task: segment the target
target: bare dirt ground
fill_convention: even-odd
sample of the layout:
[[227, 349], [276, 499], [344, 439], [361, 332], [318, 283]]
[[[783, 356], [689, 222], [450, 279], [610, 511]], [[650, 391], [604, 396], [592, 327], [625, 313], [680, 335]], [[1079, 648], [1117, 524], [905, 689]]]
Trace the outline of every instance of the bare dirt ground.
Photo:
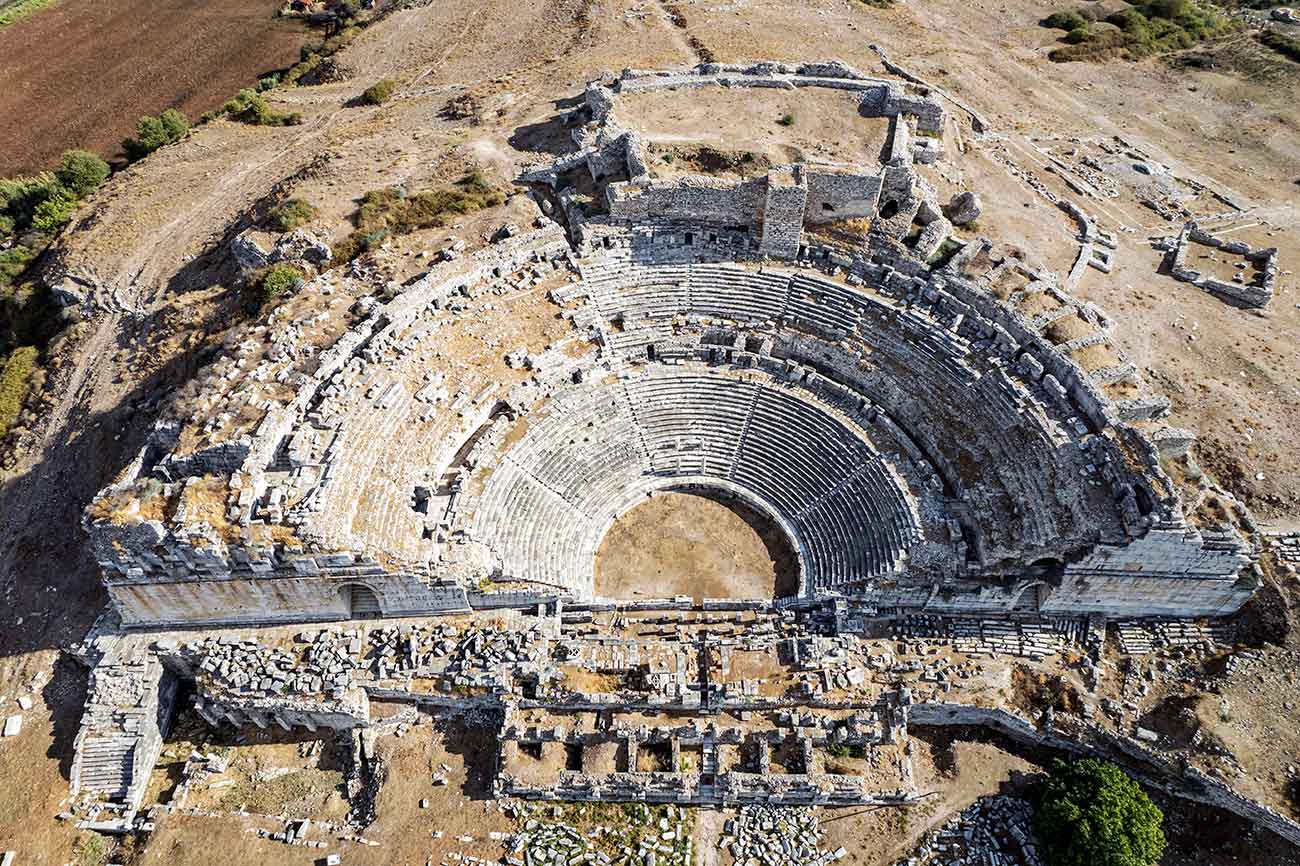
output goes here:
[[855, 101], [845, 92], [811, 88], [799, 91], [762, 90], [734, 92], [726, 90], [700, 92], [685, 101], [678, 92], [666, 91], [631, 94], [620, 104], [619, 121], [651, 142], [704, 144], [727, 150], [750, 151], [768, 157], [775, 164], [804, 161], [858, 164], [878, 160], [888, 138], [888, 119], [860, 117]]
[[[566, 146], [555, 118], [590, 77], [605, 69], [664, 67], [697, 61], [703, 45], [721, 62], [839, 57], [868, 71], [882, 71], [870, 43], [888, 48], [893, 59], [967, 100], [988, 118], [1009, 158], [1030, 169], [1045, 162], [1033, 137], [1119, 135], [1144, 142], [1163, 161], [1235, 189], [1256, 216], [1276, 224], [1284, 271], [1300, 260], [1293, 192], [1300, 173], [1300, 116], [1290, 88], [1252, 83], [1218, 71], [1175, 72], [1157, 59], [1139, 64], [1057, 65], [1044, 59], [1053, 36], [1036, 25], [1044, 10], [1037, 0], [919, 0], [884, 11], [844, 0], [808, 0], [795, 15], [779, 0], [702, 0], [682, 4], [684, 27], [655, 2], [527, 0], [509, 5], [452, 0], [395, 14], [367, 31], [338, 58], [344, 80], [273, 95], [276, 107], [304, 112], [304, 126], [274, 129], [215, 122], [114, 178], [94, 196], [57, 249], [56, 262], [99, 281], [101, 310], [51, 366], [48, 411], [24, 438], [29, 450], [0, 483], [0, 568], [7, 627], [0, 630], [0, 695], [15, 697], [38, 672], [50, 676], [19, 737], [0, 742], [0, 777], [19, 780], [27, 796], [0, 809], [0, 835], [30, 863], [69, 861], [76, 831], [51, 819], [65, 793], [84, 672], [56, 661], [56, 649], [78, 638], [105, 601], [78, 525], [81, 507], [137, 450], [163, 395], [186, 380], [241, 316], [221, 242], [246, 225], [250, 209], [269, 194], [303, 195], [321, 206], [321, 229], [339, 235], [361, 192], [391, 183], [424, 183], [438, 171], [477, 162], [498, 181]], [[1118, 345], [1174, 403], [1172, 423], [1200, 431], [1200, 462], [1276, 527], [1293, 524], [1300, 498], [1300, 457], [1294, 421], [1300, 414], [1297, 290], [1293, 276], [1283, 276], [1278, 297], [1264, 314], [1242, 311], [1159, 273], [1145, 236], [1174, 228], [1128, 203], [1088, 202], [1106, 229], [1120, 232], [1114, 273], [1087, 272], [1078, 292], [1115, 316]], [[982, 229], [993, 238], [1033, 249], [1053, 269], [1070, 260], [1072, 227], [1024, 184], [1003, 179], [986, 194]], [[158, 863], [300, 862], [245, 833], [237, 821], [171, 816], [160, 825]], [[47, 52], [28, 56], [47, 78], [54, 51], [105, 50], [102, 7], [67, 24], [84, 39], [22, 37], [83, 2], [66, 1], [0, 33], [0, 75], [8, 84], [32, 73], [8, 69], [11, 42]], [[1257, 720], [1242, 734], [1255, 737], [1286, 713], [1285, 680], [1268, 680], [1229, 698], [1237, 717]], [[401, 81], [397, 99], [379, 109], [346, 107], [364, 88], [384, 75]], [[130, 90], [160, 101], [111, 111], [128, 128], [137, 112], [167, 107], [154, 75], [129, 80]], [[230, 8], [185, 25], [217, 45]], [[469, 94], [482, 106], [475, 120], [444, 117], [447, 100]], [[993, 175], [978, 141], [964, 170], [973, 179]], [[0, 114], [37, 124], [41, 115], [12, 102]], [[1264, 663], [1281, 672], [1294, 668], [1294, 659], [1268, 649]], [[197, 39], [169, 65], [183, 69], [202, 48]], [[218, 100], [252, 77], [245, 68], [231, 87], [210, 88]], [[153, 6], [132, 21], [166, 20]], [[391, 820], [418, 822], [419, 811]]]
[[608, 531], [597, 553], [595, 589], [597, 596], [613, 598], [649, 598], [686, 595], [698, 600], [705, 598], [768, 598], [797, 593], [797, 563], [778, 529], [750, 509], [736, 509], [705, 497], [684, 493], [660, 493], [619, 518]]
[[268, 72], [294, 64], [308, 35], [301, 23], [276, 17], [279, 0], [241, 0], [216, 6], [171, 0], [159, 3], [136, 0], [63, 0], [0, 31], [0, 116], [23, 121], [0, 123], [0, 176], [30, 173], [50, 167], [64, 149], [83, 146], [109, 158], [119, 154], [121, 138], [134, 133], [137, 118], [175, 106], [195, 120]]

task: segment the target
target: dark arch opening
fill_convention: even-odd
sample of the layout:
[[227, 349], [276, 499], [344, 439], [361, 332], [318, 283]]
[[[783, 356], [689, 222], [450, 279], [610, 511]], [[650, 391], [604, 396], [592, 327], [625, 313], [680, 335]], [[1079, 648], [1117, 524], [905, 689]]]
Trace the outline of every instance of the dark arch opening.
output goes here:
[[382, 616], [382, 609], [377, 596], [373, 590], [366, 586], [359, 584], [346, 584], [340, 588], [340, 593], [349, 613], [349, 617], [353, 619], [362, 619]]

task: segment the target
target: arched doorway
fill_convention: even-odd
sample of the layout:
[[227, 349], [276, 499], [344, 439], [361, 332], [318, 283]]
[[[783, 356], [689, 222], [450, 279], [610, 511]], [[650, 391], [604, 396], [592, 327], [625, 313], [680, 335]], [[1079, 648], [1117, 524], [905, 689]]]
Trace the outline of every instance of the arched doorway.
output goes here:
[[1023, 612], [1036, 612], [1040, 610], [1051, 592], [1051, 586], [1043, 581], [1034, 581], [1023, 586], [1015, 591], [1014, 601], [1012, 605], [1012, 610]]
[[382, 610], [377, 595], [371, 588], [361, 584], [346, 584], [340, 588], [341, 597], [349, 613], [350, 618], [357, 619], [378, 617], [382, 615]]

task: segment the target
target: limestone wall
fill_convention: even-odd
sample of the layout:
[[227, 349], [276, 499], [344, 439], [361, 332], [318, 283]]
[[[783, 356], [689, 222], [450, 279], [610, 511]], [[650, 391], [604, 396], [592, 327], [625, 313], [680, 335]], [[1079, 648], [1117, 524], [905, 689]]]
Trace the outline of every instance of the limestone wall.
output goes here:
[[268, 576], [162, 582], [109, 583], [108, 592], [126, 627], [159, 625], [250, 624], [342, 620], [351, 617], [344, 588], [351, 585], [365, 586], [375, 593], [384, 614], [390, 616], [468, 612], [470, 607], [464, 588], [454, 585], [429, 585], [410, 574], [377, 572], [359, 575], [331, 574], [313, 577]]
[[701, 224], [746, 225], [755, 223], [764, 206], [767, 183], [766, 177], [739, 182], [699, 175], [689, 175], [673, 181], [652, 181], [636, 184], [627, 182], [610, 184], [607, 188], [607, 202], [611, 219], [630, 222], [645, 222], [655, 220], [685, 220]]
[[875, 215], [881, 188], [881, 177], [874, 175], [840, 172], [817, 166], [802, 166], [802, 172], [807, 188], [807, 205], [804, 217], [806, 222], [815, 224], [845, 219], [867, 218]]

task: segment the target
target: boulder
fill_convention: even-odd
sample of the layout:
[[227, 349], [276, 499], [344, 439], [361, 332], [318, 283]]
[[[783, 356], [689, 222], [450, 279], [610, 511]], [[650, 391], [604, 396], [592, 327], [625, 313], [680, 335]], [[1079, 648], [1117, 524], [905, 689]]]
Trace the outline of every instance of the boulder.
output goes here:
[[318, 267], [328, 265], [332, 257], [332, 252], [328, 244], [309, 231], [302, 229], [296, 229], [281, 236], [277, 241], [269, 257], [271, 262], [305, 262]]
[[971, 192], [965, 192], [952, 196], [949, 205], [949, 220], [955, 225], [965, 225], [975, 221], [980, 215], [982, 211], [982, 204], [978, 194]]
[[261, 245], [257, 236], [266, 234], [255, 229], [248, 229], [236, 236], [231, 242], [230, 251], [233, 258], [241, 270], [251, 271], [266, 267], [270, 261], [270, 251]]

